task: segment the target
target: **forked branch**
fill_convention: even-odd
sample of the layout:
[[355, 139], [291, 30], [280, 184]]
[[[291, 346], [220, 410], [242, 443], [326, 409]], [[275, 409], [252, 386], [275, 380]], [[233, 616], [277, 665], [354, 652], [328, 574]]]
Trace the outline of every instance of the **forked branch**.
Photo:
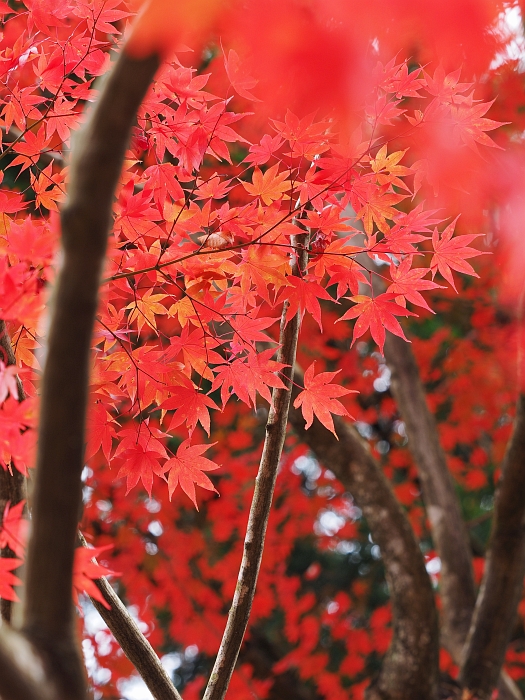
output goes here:
[[385, 348], [385, 358], [392, 373], [392, 390], [406, 429], [410, 451], [413, 455], [421, 482], [425, 505], [435, 547], [441, 560], [440, 593], [442, 604], [442, 634], [445, 645], [458, 661], [469, 629], [476, 598], [470, 550], [466, 529], [461, 514], [459, 502], [440, 442], [435, 418], [429, 410], [415, 357], [409, 343], [397, 336], [387, 333]]
[[378, 678], [367, 691], [367, 700], [434, 700], [437, 691], [439, 638], [435, 603], [431, 584], [425, 568], [424, 559], [407, 518], [381, 469], [371, 455], [354, 427], [334, 415], [333, 420], [339, 440], [316, 420], [309, 429], [305, 431], [305, 421], [299, 410], [290, 408], [290, 422], [302, 441], [306, 443], [322, 463], [328, 466], [352, 496], [366, 518], [374, 542], [380, 547], [393, 607], [393, 639]]

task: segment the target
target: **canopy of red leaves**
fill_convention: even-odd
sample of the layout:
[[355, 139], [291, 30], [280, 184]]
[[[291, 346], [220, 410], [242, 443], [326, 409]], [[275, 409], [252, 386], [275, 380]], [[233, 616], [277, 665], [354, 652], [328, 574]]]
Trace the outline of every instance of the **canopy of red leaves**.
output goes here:
[[[284, 366], [275, 360], [279, 321], [284, 308], [303, 317], [298, 363], [307, 371], [296, 403], [309, 425], [315, 416], [333, 430], [332, 415], [352, 416], [388, 475], [424, 547], [430, 542], [415, 471], [396, 408], [388, 392], [388, 372], [381, 355], [386, 330], [412, 339], [452, 471], [462, 492], [466, 514], [474, 519], [488, 509], [510, 424], [515, 388], [515, 302], [523, 275], [517, 236], [525, 216], [522, 145], [514, 135], [523, 130], [523, 78], [505, 52], [508, 40], [501, 23], [508, 4], [491, 0], [449, 0], [424, 7], [412, 0], [370, 3], [276, 0], [219, 3], [215, 0], [147, 3], [132, 30], [128, 24], [136, 8], [118, 0], [26, 0], [19, 10], [0, 2], [4, 25], [0, 48], [0, 117], [3, 178], [0, 188], [0, 318], [7, 321], [27, 399], [20, 403], [14, 373], [0, 357], [0, 460], [2, 468], [24, 472], [33, 466], [42, 315], [55, 274], [59, 207], [67, 188], [66, 156], [86, 104], [98, 97], [95, 79], [108, 71], [111, 54], [122, 47], [136, 57], [158, 50], [166, 59], [141, 109], [122, 173], [94, 340], [83, 527], [99, 546], [77, 557], [75, 586], [97, 597], [92, 579], [116, 569], [122, 573], [122, 592], [147, 627], [152, 644], [180, 659], [179, 683], [186, 699], [197, 698], [203, 671], [217, 649], [233, 589], [266, 411]], [[288, 436], [252, 622], [252, 633], [272, 640], [276, 675], [291, 669], [300, 682], [315, 682], [318, 692], [332, 699], [360, 696], [390, 640], [390, 615], [379, 557], [351, 497], [292, 435]], [[0, 597], [15, 599], [16, 569], [25, 553], [22, 505], [4, 510], [0, 545], [11, 547], [19, 559], [0, 560]], [[232, 699], [267, 695], [269, 686], [244, 652], [230, 691]], [[109, 696], [131, 670], [122, 656], [103, 654], [92, 636], [99, 664], [112, 673], [97, 690]], [[307, 275], [293, 275], [293, 238], [309, 230]], [[507, 657], [513, 676], [522, 679], [525, 659], [518, 644]], [[498, 256], [477, 257], [498, 238]], [[506, 304], [493, 305], [502, 277]], [[90, 561], [94, 554], [108, 559], [111, 570]]]

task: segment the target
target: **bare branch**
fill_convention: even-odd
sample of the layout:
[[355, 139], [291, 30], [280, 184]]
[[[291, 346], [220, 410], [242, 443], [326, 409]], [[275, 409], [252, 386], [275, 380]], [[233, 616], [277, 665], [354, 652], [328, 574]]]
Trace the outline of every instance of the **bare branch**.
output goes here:
[[428, 407], [417, 364], [410, 345], [401, 338], [388, 332], [384, 350], [387, 363], [392, 373], [392, 389], [407, 432], [409, 448], [414, 458], [420, 478], [426, 510], [429, 520], [435, 547], [441, 560], [440, 589], [442, 604], [442, 635], [446, 646], [458, 662], [469, 629], [476, 598], [469, 541], [461, 513], [459, 502], [440, 442], [435, 418]]
[[467, 640], [463, 665], [460, 674], [461, 684], [482, 700], [489, 698], [496, 683], [504, 658], [522, 590], [525, 566], [525, 395], [519, 394], [513, 432], [502, 464], [502, 477], [495, 499], [493, 526], [483, 579], [469, 636]]
[[[420, 477], [425, 505], [436, 550], [441, 560], [440, 591], [442, 604], [441, 617], [441, 639], [457, 663], [461, 661], [463, 648], [471, 623], [476, 597], [468, 535], [461, 514], [459, 502], [440, 442], [435, 418], [429, 410], [417, 363], [410, 344], [388, 332], [385, 347], [385, 358], [392, 373], [392, 390], [405, 425], [411, 451]], [[498, 684], [500, 700], [523, 700], [522, 694], [510, 678], [502, 671]], [[473, 527], [491, 517], [493, 512], [467, 523], [467, 527]]]
[[[176, 689], [154, 650], [139, 628], [137, 624], [104, 576], [94, 582], [104, 599], [110, 607], [109, 609], [95, 599], [91, 598], [93, 604], [121, 647], [124, 653], [137, 670], [153, 696], [157, 700], [183, 700]], [[87, 542], [79, 531], [78, 536], [81, 545], [87, 547]]]
[[431, 584], [425, 568], [424, 559], [407, 518], [382, 471], [354, 428], [334, 415], [334, 423], [339, 440], [316, 420], [307, 431], [300, 411], [290, 408], [290, 422], [299, 436], [330, 469], [352, 495], [367, 520], [374, 542], [380, 547], [393, 607], [393, 639], [378, 678], [367, 691], [367, 700], [430, 700], [435, 698], [437, 688], [439, 639], [436, 608]]
[[78, 518], [81, 502], [81, 473], [83, 466], [84, 434], [91, 338], [98, 298], [98, 288], [111, 218], [112, 202], [131, 128], [138, 108], [159, 64], [157, 56], [141, 60], [131, 60], [124, 51], [120, 56], [74, 149], [68, 199], [62, 213], [63, 262], [56, 288], [43, 382], [36, 479], [32, 507], [33, 527], [28, 549], [23, 621], [24, 632], [47, 659], [48, 668], [61, 688], [57, 694], [71, 699], [85, 697], [85, 684], [81, 658], [74, 642], [72, 588], [72, 573]]
[[[246, 629], [253, 601], [264, 546], [264, 542], [280, 458], [285, 439], [291, 393], [292, 381], [301, 316], [299, 311], [286, 325], [287, 302], [282, 311], [278, 356], [277, 360], [286, 365], [280, 374], [286, 389], [275, 388], [272, 395], [272, 401], [266, 426], [266, 435], [249, 516], [242, 560], [233, 601], [229, 613], [226, 627], [215, 663], [205, 692], [203, 700], [223, 700], [229, 684]], [[296, 248], [297, 259], [295, 272], [305, 270], [307, 259], [306, 244], [302, 241]], [[298, 236], [293, 244], [298, 243], [297, 239], [304, 239], [304, 236]]]

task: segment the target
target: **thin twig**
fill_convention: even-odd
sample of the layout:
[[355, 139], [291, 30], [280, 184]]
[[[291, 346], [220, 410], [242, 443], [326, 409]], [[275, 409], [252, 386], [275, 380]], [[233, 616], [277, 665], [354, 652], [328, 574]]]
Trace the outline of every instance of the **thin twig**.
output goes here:
[[[121, 647], [124, 653], [135, 667], [149, 689], [155, 700], [182, 700], [154, 650], [139, 628], [136, 622], [104, 576], [94, 582], [106, 602], [110, 607], [108, 608], [95, 599], [91, 598], [93, 604]], [[83, 547], [87, 547], [87, 543], [82, 533], [78, 532], [78, 538]]]

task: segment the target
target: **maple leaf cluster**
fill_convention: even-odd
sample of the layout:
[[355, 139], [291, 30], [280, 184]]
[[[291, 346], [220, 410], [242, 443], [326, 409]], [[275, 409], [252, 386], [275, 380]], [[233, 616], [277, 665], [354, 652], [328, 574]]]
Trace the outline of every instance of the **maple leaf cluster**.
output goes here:
[[[420, 291], [439, 287], [432, 279], [438, 271], [453, 286], [452, 270], [475, 274], [466, 260], [479, 252], [467, 245], [477, 236], [453, 236], [454, 222], [438, 233], [436, 212], [408, 203], [424, 183], [424, 168], [419, 162], [408, 166], [406, 148], [392, 152], [383, 130], [397, 120], [415, 129], [439, 119], [462, 144], [494, 145], [487, 133], [499, 124], [482, 116], [489, 106], [475, 101], [470, 84], [459, 82], [459, 73], [407, 71], [406, 63], [377, 64], [373, 89], [364, 102], [362, 126], [350, 137], [340, 137], [333, 119], [300, 118], [289, 112], [254, 144], [233, 128], [248, 115], [232, 110], [230, 100], [205, 89], [210, 77], [176, 61], [164, 64], [142, 107], [121, 178], [96, 333], [89, 438], [86, 457], [92, 460], [100, 451], [131, 489], [140, 482], [151, 495], [155, 476], [167, 482], [170, 494], [179, 483], [196, 504], [194, 484], [214, 488], [204, 473], [218, 466], [201, 455], [205, 448], [185, 442], [174, 450], [172, 434], [183, 426], [190, 441], [198, 425], [209, 435], [211, 411], [221, 410], [232, 397], [256, 408], [258, 395], [269, 402], [271, 389], [283, 386], [275, 354], [275, 325], [287, 303], [287, 321], [296, 313], [312, 315], [322, 332], [321, 302], [353, 304], [339, 320], [355, 319], [354, 341], [369, 331], [382, 352], [386, 329], [404, 337], [398, 318], [413, 314], [406, 304], [429, 308]], [[128, 14], [118, 4], [98, 1], [80, 4], [69, 18], [69, 32], [63, 31], [66, 10], [40, 3], [21, 16], [4, 7], [8, 28], [28, 27], [5, 52], [2, 124], [6, 139], [1, 156], [17, 178], [30, 177], [25, 192], [0, 191], [2, 218], [1, 317], [10, 323], [21, 361], [34, 373], [33, 351], [39, 344], [37, 324], [45, 300], [45, 283], [54, 276], [53, 257], [56, 244], [56, 202], [62, 198], [67, 174], [59, 154], [68, 150], [71, 130], [78, 125], [83, 104], [94, 97], [93, 79], [107, 69], [108, 45], [100, 37], [111, 36], [118, 42], [120, 24]], [[345, 407], [334, 399], [349, 390], [314, 379], [310, 366], [298, 403], [310, 424], [314, 414], [332, 430], [330, 411], [346, 415]], [[224, 58], [225, 82], [244, 99], [253, 99], [254, 80], [242, 72], [239, 56], [231, 49]], [[3, 463], [25, 471], [31, 426], [24, 422]], [[309, 230], [310, 263], [303, 276], [292, 274], [293, 240]], [[14, 388], [7, 369], [0, 376], [1, 397]], [[2, 403], [2, 418], [20, 409], [12, 400]], [[375, 277], [384, 281], [382, 291], [373, 290]]]
[[[233, 542], [246, 495], [242, 485], [253, 464], [237, 455], [252, 447], [253, 412], [271, 403], [271, 389], [284, 387], [276, 355], [278, 323], [285, 309], [286, 323], [297, 313], [304, 317], [303, 386], [295, 402], [310, 427], [315, 416], [334, 433], [332, 415], [367, 417], [350, 395], [366, 383], [344, 369], [345, 386], [335, 384], [334, 364], [315, 368], [319, 354], [352, 364], [324, 342], [333, 337], [352, 345], [369, 335], [382, 354], [386, 331], [405, 337], [398, 319], [432, 311], [428, 294], [457, 284], [456, 272], [477, 276], [468, 260], [481, 253], [470, 245], [480, 234], [453, 235], [458, 221], [425, 205], [424, 196], [437, 185], [431, 163], [410, 147], [416, 133], [424, 140], [438, 128], [460, 152], [495, 145], [487, 133], [501, 124], [485, 117], [491, 102], [476, 100], [473, 84], [460, 82], [460, 73], [410, 65], [404, 61], [377, 62], [370, 91], [361, 104], [360, 127], [349, 135], [333, 118], [287, 112], [269, 123], [265, 134], [249, 124], [258, 86], [232, 48], [215, 58], [211, 73], [186, 66], [184, 52], [163, 65], [141, 108], [120, 181], [94, 339], [87, 448], [88, 490], [98, 488], [107, 498], [88, 503], [87, 514], [104, 513], [104, 526], [125, 553], [128, 536], [117, 528], [117, 503], [124, 522], [133, 522], [137, 511], [150, 524], [157, 504], [173, 498], [179, 507], [178, 485], [197, 507], [199, 493], [218, 542]], [[117, 0], [85, 0], [75, 3], [27, 2], [23, 13], [0, 4], [6, 27], [0, 48], [1, 158], [6, 166], [0, 188], [0, 318], [7, 322], [28, 398], [20, 403], [14, 371], [0, 357], [0, 459], [2, 468], [26, 472], [33, 464], [37, 386], [40, 374], [41, 319], [56, 270], [58, 223], [56, 212], [67, 187], [67, 158], [72, 132], [81, 125], [83, 108], [98, 95], [94, 80], [108, 70], [111, 52], [119, 47], [130, 11]], [[286, 619], [288, 640], [300, 646], [281, 663], [281, 672], [315, 648], [307, 678], [317, 678], [331, 698], [341, 691], [332, 673], [323, 673], [328, 661], [305, 614], [313, 609], [338, 640], [346, 633], [347, 599], [339, 598], [337, 613], [320, 612], [319, 602], [307, 595]], [[174, 638], [192, 624], [192, 636], [210, 637], [207, 623], [195, 623], [194, 610], [207, 604], [214, 627], [222, 629], [224, 604], [231, 592], [226, 584], [220, 593], [194, 580], [187, 559], [179, 567], [169, 562], [138, 577], [138, 592], [150, 574], [161, 586], [173, 573], [181, 589], [192, 588], [170, 624]], [[270, 535], [271, 562], [254, 612], [257, 621], [274, 609], [268, 582], [278, 580], [284, 596], [295, 584], [282, 576], [282, 563], [292, 550], [275, 528]], [[348, 657], [343, 673], [355, 680], [365, 670], [367, 650], [385, 650], [389, 637], [376, 631], [388, 622], [389, 612], [381, 607], [368, 632], [351, 630], [362, 653]], [[0, 597], [14, 598], [15, 570], [24, 554], [11, 535], [14, 508], [5, 510], [0, 539], [16, 553], [0, 576]], [[278, 521], [292, 539], [314, 529], [325, 501], [317, 493], [295, 523], [284, 506]], [[76, 587], [98, 597], [90, 580], [110, 571], [91, 561], [104, 547], [78, 552]], [[208, 562], [201, 539], [190, 528], [178, 538], [178, 548], [193, 552], [206, 582], [220, 575]], [[352, 528], [348, 498], [334, 490], [330, 508]], [[292, 263], [299, 245], [308, 247], [309, 261], [304, 275], [294, 274]], [[219, 517], [211, 497], [217, 489], [226, 497], [241, 494]], [[229, 573], [238, 550], [233, 545], [217, 568]], [[141, 486], [149, 497], [133, 504], [124, 494]], [[368, 351], [363, 372], [378, 372], [378, 360]], [[174, 526], [167, 516], [155, 515], [160, 533]], [[283, 491], [297, 490], [297, 473], [282, 485]], [[155, 601], [159, 608], [169, 603], [159, 589]], [[398, 497], [414, 501], [410, 485]], [[211, 637], [203, 651], [212, 653], [217, 641]], [[152, 614], [141, 608], [141, 614], [153, 627]], [[125, 554], [115, 568], [126, 570]], [[325, 474], [323, 488], [334, 488]]]

